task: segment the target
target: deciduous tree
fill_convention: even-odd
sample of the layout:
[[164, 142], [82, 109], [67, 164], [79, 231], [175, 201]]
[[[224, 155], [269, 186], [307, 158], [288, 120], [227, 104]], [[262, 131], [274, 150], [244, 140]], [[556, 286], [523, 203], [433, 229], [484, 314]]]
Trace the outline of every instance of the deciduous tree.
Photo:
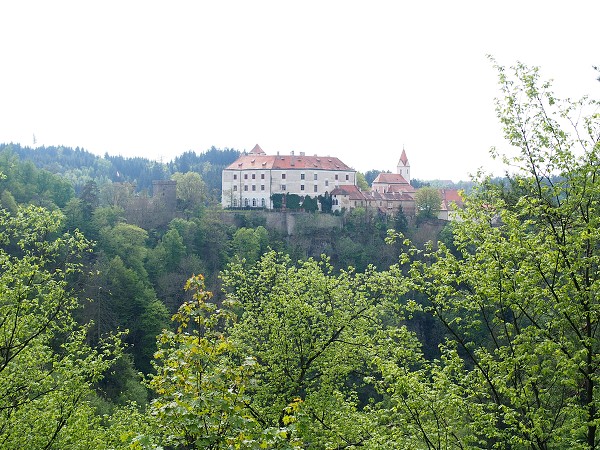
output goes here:
[[519, 64], [510, 70], [498, 66], [503, 97], [498, 100], [497, 111], [507, 139], [519, 153], [505, 160], [511, 164], [508, 188], [481, 180], [480, 187], [469, 199], [461, 221], [455, 222], [453, 229], [458, 255], [442, 245], [439, 250], [428, 252], [429, 262], [414, 264], [413, 273], [431, 302], [431, 310], [446, 327], [451, 336], [443, 352], [450, 376], [452, 399], [464, 421], [463, 434], [475, 437], [474, 445], [488, 448], [595, 449], [599, 446], [598, 425], [600, 421], [600, 303], [598, 293], [600, 277], [600, 122], [596, 103], [588, 101], [561, 101], [552, 94], [549, 83], [540, 81], [538, 69]]

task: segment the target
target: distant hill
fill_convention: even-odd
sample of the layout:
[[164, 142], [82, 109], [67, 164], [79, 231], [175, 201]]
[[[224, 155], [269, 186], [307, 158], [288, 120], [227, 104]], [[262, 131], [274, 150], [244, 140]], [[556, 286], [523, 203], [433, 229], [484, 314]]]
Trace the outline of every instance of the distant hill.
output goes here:
[[139, 157], [130, 158], [121, 156], [113, 156], [106, 154], [102, 157], [91, 153], [84, 149], [60, 146], [40, 147], [33, 148], [11, 143], [9, 144], [0, 144], [0, 152], [11, 152], [16, 155], [22, 160], [32, 161], [36, 167], [61, 175], [72, 183], [76, 192], [80, 192], [83, 186], [89, 181], [94, 181], [99, 184], [110, 182], [127, 182], [136, 185], [136, 191], [151, 190], [153, 180], [169, 179], [173, 173], [193, 171], [198, 172], [202, 177], [210, 193], [216, 198], [220, 198], [221, 180], [221, 173], [222, 169], [233, 162], [240, 155], [239, 151], [232, 149], [218, 149], [213, 147], [205, 152], [198, 154], [192, 151], [186, 152], [167, 163], [162, 163]]

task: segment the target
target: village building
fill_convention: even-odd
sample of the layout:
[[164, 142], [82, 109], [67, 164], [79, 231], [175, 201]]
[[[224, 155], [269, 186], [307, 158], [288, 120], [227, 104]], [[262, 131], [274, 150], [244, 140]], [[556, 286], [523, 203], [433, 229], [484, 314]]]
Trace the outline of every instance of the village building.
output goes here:
[[360, 191], [357, 186], [341, 186], [331, 191], [333, 211], [343, 211], [358, 207], [364, 207], [378, 210], [382, 214], [391, 215], [395, 214], [401, 209], [406, 215], [411, 216], [415, 214], [415, 208], [414, 195], [415, 189], [410, 183], [410, 166], [404, 148], [396, 168], [396, 173], [380, 173], [373, 182], [371, 191], [367, 192]]
[[437, 218], [443, 220], [449, 221], [458, 220], [458, 210], [464, 206], [464, 201], [458, 190], [454, 189], [439, 189], [441, 200], [442, 198], [440, 209], [437, 213]]
[[251, 151], [242, 155], [234, 162], [223, 170], [222, 179], [222, 204], [223, 208], [236, 207], [251, 207], [273, 209], [272, 198], [273, 194], [295, 194], [302, 196], [316, 197], [327, 194], [340, 185], [349, 185], [354, 186], [356, 182], [356, 171], [335, 157], [325, 156], [307, 156], [302, 152], [295, 156], [294, 152], [288, 155], [267, 155], [257, 144]]

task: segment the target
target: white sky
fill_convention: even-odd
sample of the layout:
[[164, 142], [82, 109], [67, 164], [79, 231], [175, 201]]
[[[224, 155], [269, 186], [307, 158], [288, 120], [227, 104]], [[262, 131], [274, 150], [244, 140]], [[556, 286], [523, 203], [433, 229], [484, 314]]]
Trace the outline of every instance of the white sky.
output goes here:
[[560, 97], [600, 96], [600, 84], [591, 65], [600, 65], [599, 1], [540, 1], [536, 0], [468, 1], [223, 1], [22, 1], [0, 0], [0, 141], [32, 146], [34, 133], [39, 145], [79, 146], [93, 153], [145, 157], [168, 161], [188, 150], [202, 152], [213, 146], [250, 150], [257, 142], [268, 154], [298, 152], [336, 156], [357, 170], [394, 170], [404, 145], [409, 159], [412, 178], [465, 180], [481, 166], [494, 171], [487, 152], [492, 145], [504, 147], [492, 100], [499, 94], [495, 72], [485, 55], [490, 53], [504, 66], [520, 61], [541, 66], [543, 78], [554, 78], [555, 91]]

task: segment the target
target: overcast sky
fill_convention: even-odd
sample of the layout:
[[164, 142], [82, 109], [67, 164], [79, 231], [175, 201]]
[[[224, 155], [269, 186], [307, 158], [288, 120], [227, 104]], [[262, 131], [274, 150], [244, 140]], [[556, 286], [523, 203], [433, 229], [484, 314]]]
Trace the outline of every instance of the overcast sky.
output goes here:
[[505, 147], [492, 102], [499, 92], [495, 72], [485, 54], [491, 54], [504, 66], [520, 61], [541, 67], [543, 77], [555, 79], [554, 90], [560, 97], [600, 96], [600, 84], [591, 65], [600, 65], [599, 1], [345, 1], [115, 1], [0, 1], [0, 141], [32, 146], [34, 134], [38, 145], [78, 146], [94, 153], [145, 157], [168, 161], [188, 150], [203, 152], [211, 147], [250, 150], [257, 142], [268, 154], [297, 152], [336, 156], [359, 171], [374, 169], [394, 171], [403, 146], [408, 154], [413, 178], [465, 180], [480, 167], [496, 171], [487, 154], [491, 146]]

